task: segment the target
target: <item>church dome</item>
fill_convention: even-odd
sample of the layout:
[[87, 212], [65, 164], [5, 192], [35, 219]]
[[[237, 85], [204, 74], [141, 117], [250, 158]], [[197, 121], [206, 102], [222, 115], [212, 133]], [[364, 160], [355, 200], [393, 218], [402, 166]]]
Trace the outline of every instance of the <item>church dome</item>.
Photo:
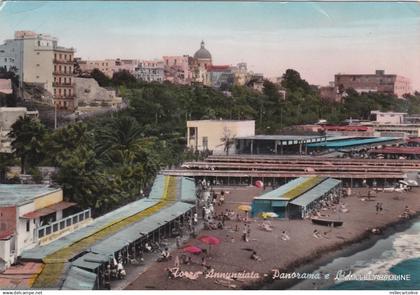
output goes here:
[[201, 48], [197, 51], [195, 52], [194, 57], [196, 59], [211, 59], [211, 55], [209, 51], [204, 47], [204, 41], [202, 41], [201, 44]]

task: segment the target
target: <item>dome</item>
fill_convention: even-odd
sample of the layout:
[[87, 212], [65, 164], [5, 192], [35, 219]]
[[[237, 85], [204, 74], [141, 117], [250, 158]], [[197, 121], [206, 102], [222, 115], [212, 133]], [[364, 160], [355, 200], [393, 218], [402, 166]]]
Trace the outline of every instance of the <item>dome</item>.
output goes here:
[[201, 44], [201, 48], [194, 54], [194, 58], [197, 59], [211, 59], [211, 55], [209, 51], [204, 47], [204, 41], [202, 41]]

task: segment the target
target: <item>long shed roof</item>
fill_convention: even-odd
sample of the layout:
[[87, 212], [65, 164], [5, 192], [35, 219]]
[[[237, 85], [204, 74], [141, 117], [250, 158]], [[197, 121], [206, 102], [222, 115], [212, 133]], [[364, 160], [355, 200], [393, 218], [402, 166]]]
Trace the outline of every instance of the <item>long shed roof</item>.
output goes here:
[[324, 195], [330, 191], [341, 183], [341, 181], [336, 179], [330, 178], [328, 178], [310, 190], [306, 192], [300, 196], [291, 201], [290, 204], [296, 205], [298, 206], [305, 207], [311, 203]]

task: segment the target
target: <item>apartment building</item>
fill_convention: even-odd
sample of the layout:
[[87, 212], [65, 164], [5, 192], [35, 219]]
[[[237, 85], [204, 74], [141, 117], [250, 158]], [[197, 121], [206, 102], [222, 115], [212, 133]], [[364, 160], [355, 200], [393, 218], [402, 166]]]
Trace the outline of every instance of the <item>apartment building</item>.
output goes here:
[[142, 60], [138, 65], [135, 70], [134, 75], [137, 79], [142, 80], [148, 82], [163, 82], [165, 77], [164, 74], [164, 61], [160, 60]]
[[58, 46], [57, 38], [44, 34], [40, 34], [30, 31], [16, 31], [13, 39], [6, 40], [0, 47], [0, 67], [6, 67], [7, 70], [15, 72], [19, 77], [21, 82], [36, 84], [41, 86], [53, 95], [54, 99], [54, 103], [59, 109], [74, 110], [77, 106], [74, 95], [73, 82], [73, 60], [75, 49]]
[[397, 96], [399, 98], [403, 98], [403, 94], [410, 94], [412, 91], [411, 87], [411, 83], [409, 79], [395, 74], [385, 74], [385, 71], [381, 70], [377, 70], [374, 74], [335, 74], [335, 85], [342, 91], [351, 88], [360, 93], [365, 92], [375, 92], [393, 95]]
[[192, 72], [189, 65], [189, 60], [190, 58], [187, 54], [182, 56], [163, 56], [164, 66], [164, 72], [165, 80], [173, 83], [180, 84], [190, 84], [192, 80]]

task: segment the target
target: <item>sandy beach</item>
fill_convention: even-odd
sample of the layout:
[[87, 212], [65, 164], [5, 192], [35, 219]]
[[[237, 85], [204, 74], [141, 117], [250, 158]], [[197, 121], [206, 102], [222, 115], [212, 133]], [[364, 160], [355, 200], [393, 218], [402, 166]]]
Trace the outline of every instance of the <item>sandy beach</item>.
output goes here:
[[[397, 192], [381, 192], [377, 193], [374, 201], [362, 200], [362, 196], [367, 196], [367, 189], [353, 189], [350, 197], [342, 198], [340, 204], [344, 203], [349, 212], [343, 213], [337, 213], [332, 210], [322, 211], [323, 215], [333, 218], [339, 218], [344, 222], [343, 226], [336, 228], [315, 225], [309, 220], [286, 220], [270, 219], [274, 229], [270, 232], [261, 230], [258, 225], [264, 221], [260, 218], [251, 219], [250, 226], [251, 230], [249, 242], [242, 241], [241, 237], [244, 226], [243, 222], [226, 220], [224, 230], [202, 230], [199, 235], [211, 235], [221, 239], [221, 244], [211, 247], [209, 257], [205, 259], [214, 271], [212, 278], [196, 272], [203, 272], [205, 268], [201, 264], [202, 255], [191, 255], [194, 263], [187, 265], [181, 264], [178, 278], [169, 278], [166, 268], [174, 268], [174, 259], [168, 262], [154, 263], [138, 276], [126, 289], [136, 290], [143, 289], [175, 290], [190, 289], [237, 289], [255, 287], [259, 288], [272, 277], [272, 269], [278, 269], [282, 272], [290, 273], [294, 270], [334, 251], [369, 238], [378, 236], [371, 233], [370, 229], [375, 228], [385, 229], [391, 225], [401, 222], [400, 215], [407, 205], [414, 215], [420, 212], [420, 188], [416, 188], [411, 191], [403, 193]], [[216, 207], [216, 212], [220, 213], [228, 209], [236, 210], [240, 204], [250, 204], [253, 197], [263, 193], [262, 189], [251, 187], [232, 187], [223, 189], [229, 192], [224, 205]], [[228, 279], [219, 277], [231, 272], [241, 273], [243, 277], [239, 279]], [[207, 248], [209, 247], [196, 239], [190, 239], [185, 244]], [[382, 202], [384, 210], [376, 215], [376, 202]], [[251, 249], [256, 251], [261, 261], [251, 260]], [[284, 240], [280, 237], [283, 230], [290, 236], [290, 240]], [[195, 279], [186, 278], [182, 272], [198, 275]], [[177, 250], [171, 253], [173, 257], [182, 255], [182, 250]], [[313, 232], [316, 228], [320, 234], [319, 238], [314, 237]], [[235, 231], [236, 224], [239, 230]]]

